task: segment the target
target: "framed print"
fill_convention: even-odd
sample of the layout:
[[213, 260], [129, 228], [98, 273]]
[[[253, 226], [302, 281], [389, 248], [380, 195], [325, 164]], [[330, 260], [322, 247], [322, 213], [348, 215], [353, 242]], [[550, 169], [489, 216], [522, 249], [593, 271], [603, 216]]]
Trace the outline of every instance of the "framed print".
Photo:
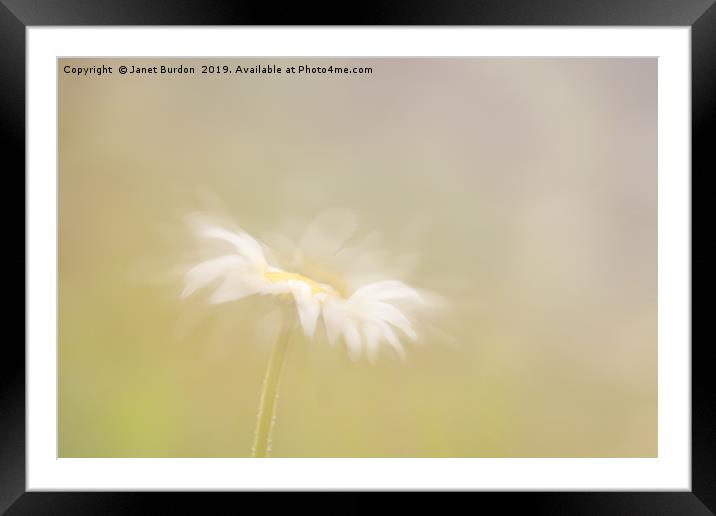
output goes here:
[[[347, 491], [469, 492], [513, 509], [544, 513], [710, 514], [715, 510], [712, 382], [703, 345], [691, 338], [691, 169], [713, 167], [706, 134], [713, 123], [716, 10], [708, 0], [673, 6], [657, 2], [581, 3], [572, 10], [496, 3], [396, 12], [350, 20], [281, 16], [258, 11], [249, 21], [238, 4], [181, 2], [168, 6], [3, 1], [2, 18], [3, 120], [10, 170], [25, 170], [25, 343], [8, 340], [3, 376], [0, 504], [11, 514], [138, 512], [164, 491]], [[208, 495], [190, 499], [163, 494], [160, 502], [191, 512], [201, 509]], [[350, 503], [355, 511], [367, 498], [353, 494]]]

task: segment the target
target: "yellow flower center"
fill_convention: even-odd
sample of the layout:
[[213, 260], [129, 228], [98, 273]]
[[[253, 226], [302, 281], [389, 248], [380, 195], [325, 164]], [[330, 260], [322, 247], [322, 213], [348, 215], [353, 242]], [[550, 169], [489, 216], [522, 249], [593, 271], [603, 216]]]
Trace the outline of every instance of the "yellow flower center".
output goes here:
[[320, 284], [312, 279], [297, 273], [281, 271], [265, 271], [264, 276], [273, 283], [279, 283], [293, 280], [303, 282], [309, 285], [313, 294], [323, 293], [327, 293], [327, 290]]

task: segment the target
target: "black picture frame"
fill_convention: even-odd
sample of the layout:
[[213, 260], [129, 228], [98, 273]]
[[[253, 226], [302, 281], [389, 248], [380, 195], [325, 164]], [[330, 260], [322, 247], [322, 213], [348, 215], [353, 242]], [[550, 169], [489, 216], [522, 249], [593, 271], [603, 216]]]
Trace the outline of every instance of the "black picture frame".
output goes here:
[[[716, 109], [716, 0], [497, 0], [467, 1], [363, 2], [344, 12], [318, 5], [294, 4], [289, 7], [237, 1], [211, 0], [142, 1], [134, 0], [0, 0], [0, 123], [6, 194], [2, 206], [5, 228], [18, 241], [21, 237], [16, 208], [7, 200], [24, 197], [25, 143], [25, 29], [32, 26], [175, 25], [467, 25], [690, 26], [692, 30], [692, 179], [695, 172], [705, 176], [716, 170], [712, 151]], [[637, 492], [463, 493], [458, 496], [476, 496], [480, 499], [462, 500], [480, 510], [486, 502], [499, 504], [500, 512], [520, 511], [548, 514], [663, 514], [686, 515], [716, 514], [716, 463], [713, 443], [716, 438], [716, 385], [708, 356], [709, 341], [692, 341], [692, 490], [688, 492]], [[25, 492], [25, 345], [7, 333], [0, 362], [0, 510], [12, 515], [31, 514], [118, 514], [152, 512], [150, 504], [162, 503], [161, 513], [207, 513], [207, 504], [220, 500], [231, 504], [234, 496], [265, 497], [269, 494], [229, 493], [133, 493]], [[350, 493], [331, 509], [332, 502], [320, 504], [330, 513], [364, 512], [384, 506], [386, 497], [371, 493]], [[416, 497], [422, 508], [430, 510], [448, 509], [444, 502], [420, 493]], [[23, 251], [6, 252], [12, 257], [9, 263], [25, 264], [25, 230], [23, 226]], [[8, 321], [15, 319], [11, 314], [20, 303], [8, 302], [5, 314]], [[308, 502], [315, 513], [316, 502]]]

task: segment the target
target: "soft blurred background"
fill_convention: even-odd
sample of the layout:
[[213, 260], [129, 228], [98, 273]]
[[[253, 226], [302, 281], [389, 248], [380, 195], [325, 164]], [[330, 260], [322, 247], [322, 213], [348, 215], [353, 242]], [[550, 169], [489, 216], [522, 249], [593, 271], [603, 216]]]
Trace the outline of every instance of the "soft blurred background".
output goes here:
[[[298, 228], [325, 209], [349, 209], [388, 259], [411, 259], [410, 283], [440, 293], [448, 303], [421, 344], [409, 346], [406, 363], [386, 350], [375, 364], [349, 361], [345, 349], [295, 336], [283, 379], [272, 456], [285, 457], [644, 457], [657, 455], [657, 63], [655, 59], [218, 59], [205, 60], [59, 60], [59, 450], [62, 457], [248, 457], [264, 371], [272, 345], [270, 300], [258, 298], [209, 307], [200, 298], [180, 299], [182, 283], [175, 269], [196, 258], [196, 243], [185, 230], [184, 216], [198, 210], [229, 218], [256, 236]], [[201, 64], [258, 64], [372, 66], [370, 75], [201, 75]], [[196, 75], [110, 75], [79, 77], [60, 73], [64, 66], [180, 64], [196, 67]]]

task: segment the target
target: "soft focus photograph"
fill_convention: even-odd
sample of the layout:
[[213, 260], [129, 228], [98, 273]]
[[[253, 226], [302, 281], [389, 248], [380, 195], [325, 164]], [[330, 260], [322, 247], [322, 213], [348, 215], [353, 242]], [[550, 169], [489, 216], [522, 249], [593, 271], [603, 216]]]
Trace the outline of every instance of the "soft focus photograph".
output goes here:
[[58, 58], [58, 454], [63, 458], [657, 458], [657, 58], [288, 58]]

